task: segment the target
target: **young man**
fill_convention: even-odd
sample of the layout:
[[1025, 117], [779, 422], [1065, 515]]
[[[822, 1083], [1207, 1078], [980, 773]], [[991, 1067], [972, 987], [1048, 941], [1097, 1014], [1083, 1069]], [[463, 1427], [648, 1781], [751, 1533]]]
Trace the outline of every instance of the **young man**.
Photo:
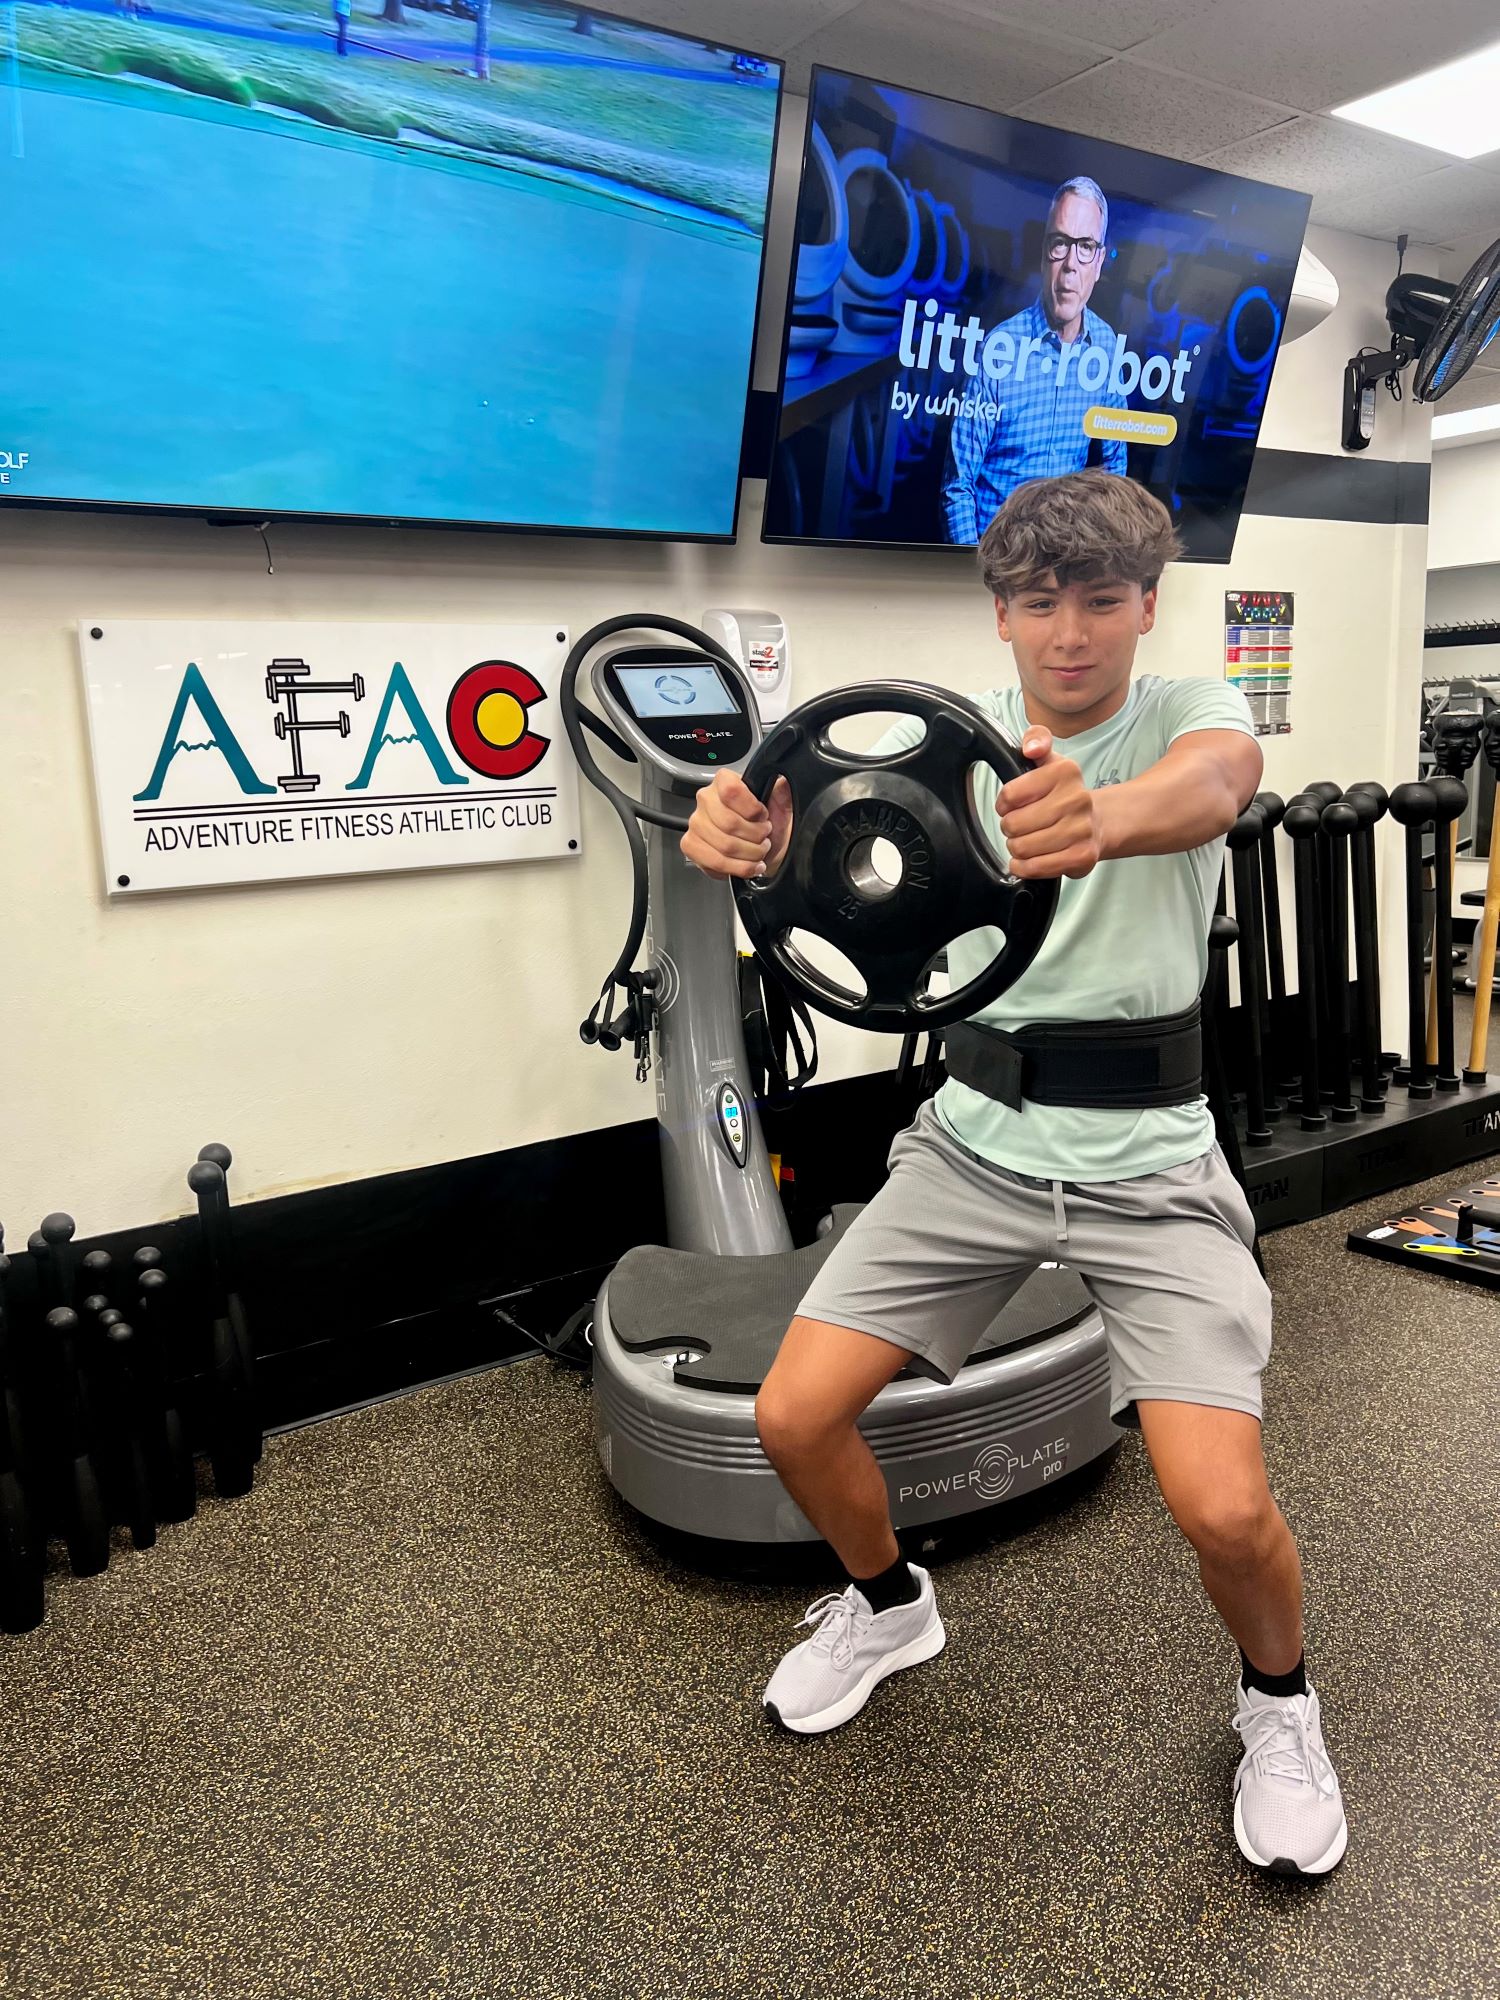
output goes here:
[[[777, 1667], [763, 1700], [783, 1727], [810, 1734], [849, 1720], [884, 1676], [935, 1656], [946, 1641], [928, 1572], [904, 1562], [892, 1530], [885, 1482], [856, 1419], [903, 1366], [951, 1382], [980, 1335], [1038, 1262], [1055, 1259], [1075, 1268], [1096, 1301], [1109, 1339], [1112, 1415], [1141, 1429], [1165, 1503], [1197, 1553], [1204, 1588], [1242, 1651], [1235, 1723], [1246, 1745], [1235, 1779], [1235, 1835], [1248, 1860], [1284, 1872], [1325, 1873], [1341, 1858], [1347, 1837], [1341, 1798], [1304, 1670], [1299, 1555], [1268, 1488], [1260, 1441], [1260, 1376], [1270, 1350], [1271, 1299], [1252, 1255], [1252, 1215], [1219, 1149], [1193, 1067], [1176, 1103], [1143, 1108], [1009, 1104], [954, 1077], [893, 1143], [890, 1178], [821, 1266], [756, 1401], [759, 1436], [785, 1487], [843, 1560], [850, 1585], [808, 1613], [815, 1632]], [[1137, 642], [1154, 624], [1159, 576], [1177, 548], [1168, 512], [1132, 480], [1087, 470], [1017, 489], [981, 541], [980, 568], [1021, 683], [978, 697], [1033, 766], [1001, 789], [983, 766], [974, 775], [976, 801], [1015, 876], [1062, 879], [1055, 921], [1034, 964], [977, 1021], [1013, 1035], [1028, 1023], [1159, 1020], [1191, 1008], [1202, 987], [1225, 833], [1255, 793], [1263, 765], [1242, 696], [1219, 679], [1131, 679]], [[775, 871], [791, 837], [791, 803], [783, 780], [766, 808], [727, 770], [701, 792], [681, 850], [715, 877]], [[982, 936], [949, 952], [955, 983], [972, 978], [995, 950]], [[881, 742], [885, 752], [917, 740], [922, 725], [904, 718]]]

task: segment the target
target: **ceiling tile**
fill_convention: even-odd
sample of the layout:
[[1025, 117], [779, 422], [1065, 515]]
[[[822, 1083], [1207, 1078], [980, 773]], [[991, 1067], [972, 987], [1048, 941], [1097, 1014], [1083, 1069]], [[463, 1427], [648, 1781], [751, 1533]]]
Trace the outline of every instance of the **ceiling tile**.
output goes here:
[[1061, 37], [1076, 37], [1116, 52], [1175, 27], [1204, 12], [1211, 0], [958, 0], [968, 10], [989, 21], [1018, 25]]
[[[1455, 282], [1463, 277], [1472, 265], [1500, 235], [1500, 228], [1492, 226], [1459, 238], [1443, 255], [1438, 268], [1438, 275]], [[1500, 355], [1495, 364], [1500, 367]]]
[[1205, 163], [1228, 172], [1301, 190], [1312, 195], [1357, 192], [1364, 185], [1387, 185], [1404, 176], [1433, 172], [1445, 165], [1447, 157], [1430, 149], [1332, 120], [1302, 115], [1292, 121], [1203, 156]]
[[1189, 20], [1133, 49], [1133, 57], [1302, 109], [1323, 111], [1493, 43], [1500, 34], [1494, 0], [1420, 0], [1420, 4], [1372, 5], [1369, 0], [1220, 0], [1197, 10]]
[[1452, 414], [1500, 403], [1500, 369], [1491, 369], [1477, 362], [1454, 387], [1441, 397], [1434, 409], [1434, 414]]
[[1139, 68], [1127, 61], [1112, 61], [1060, 86], [1008, 107], [1034, 121], [1180, 158], [1193, 159], [1205, 151], [1270, 127], [1283, 116], [1275, 109], [1193, 81]]
[[1050, 42], [1018, 28], [981, 29], [972, 10], [951, 0], [925, 0], [918, 11], [905, 0], [863, 0], [855, 9], [798, 41], [789, 53], [793, 85], [814, 61], [988, 108], [1004, 109], [1092, 66], [1090, 54]]
[[1473, 234], [1500, 236], [1500, 176], [1464, 165], [1452, 165], [1394, 185], [1372, 186], [1315, 198], [1311, 219], [1327, 226], [1390, 239], [1403, 232], [1444, 249]]

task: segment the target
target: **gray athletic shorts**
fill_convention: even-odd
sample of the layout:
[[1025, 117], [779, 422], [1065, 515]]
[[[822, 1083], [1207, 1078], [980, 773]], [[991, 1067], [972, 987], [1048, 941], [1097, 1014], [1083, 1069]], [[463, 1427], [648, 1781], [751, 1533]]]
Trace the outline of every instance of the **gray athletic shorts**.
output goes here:
[[1129, 1179], [1087, 1184], [1042, 1181], [984, 1162], [951, 1136], [929, 1099], [891, 1147], [889, 1179], [832, 1251], [798, 1308], [801, 1315], [873, 1335], [908, 1351], [917, 1372], [950, 1383], [992, 1321], [1037, 1265], [1054, 1260], [1076, 1269], [1099, 1309], [1107, 1334], [1111, 1367], [1111, 1415], [1133, 1425], [1136, 1399], [1183, 1401], [1261, 1415], [1260, 1377], [1271, 1347], [1271, 1297], [1250, 1250], [1255, 1234], [1250, 1209], [1218, 1146], [1185, 1165]]

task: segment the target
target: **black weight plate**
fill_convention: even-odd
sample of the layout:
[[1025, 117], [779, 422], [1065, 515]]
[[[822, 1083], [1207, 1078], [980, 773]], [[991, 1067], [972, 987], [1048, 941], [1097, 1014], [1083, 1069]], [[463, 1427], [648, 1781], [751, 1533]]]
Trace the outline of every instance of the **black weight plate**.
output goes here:
[[[984, 711], [963, 697], [917, 683], [875, 682], [829, 692], [795, 709], [762, 743], [745, 767], [745, 782], [763, 800], [782, 776], [792, 792], [794, 823], [790, 848], [774, 879], [734, 882], [737, 907], [756, 953], [814, 1008], [859, 1027], [901, 1033], [939, 1028], [975, 1014], [1018, 979], [1037, 955], [1055, 913], [1059, 884], [1053, 881], [1022, 881], [1007, 872], [970, 802], [968, 775], [974, 764], [989, 763], [1003, 784], [1033, 768]], [[893, 711], [920, 719], [926, 729], [921, 743], [881, 759], [841, 749], [828, 736], [833, 723], [861, 713]], [[982, 927], [1000, 930], [1005, 944], [981, 975], [939, 999], [923, 997], [924, 974], [954, 939]], [[824, 938], [855, 966], [867, 989], [861, 996], [820, 972], [789, 940], [794, 929]], [[900, 851], [901, 882], [883, 883], [870, 867], [870, 849], [883, 838]]]

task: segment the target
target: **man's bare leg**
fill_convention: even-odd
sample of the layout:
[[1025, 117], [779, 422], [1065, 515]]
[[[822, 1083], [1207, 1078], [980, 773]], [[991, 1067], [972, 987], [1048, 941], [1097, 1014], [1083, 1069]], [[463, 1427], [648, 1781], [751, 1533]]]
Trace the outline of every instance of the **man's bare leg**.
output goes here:
[[1196, 1551], [1205, 1590], [1244, 1654], [1265, 1674], [1280, 1675], [1294, 1670], [1303, 1652], [1301, 1573], [1296, 1543], [1270, 1492], [1262, 1457], [1260, 1422], [1250, 1414], [1179, 1402], [1141, 1400], [1137, 1406], [1143, 1434], [1166, 1505]]
[[756, 1419], [762, 1445], [790, 1495], [839, 1556], [849, 1575], [857, 1579], [875, 1578], [897, 1561], [901, 1552], [892, 1528], [887, 1485], [876, 1459], [856, 1426], [859, 1415], [911, 1358], [905, 1350], [878, 1338], [829, 1323], [796, 1317], [756, 1400]]

